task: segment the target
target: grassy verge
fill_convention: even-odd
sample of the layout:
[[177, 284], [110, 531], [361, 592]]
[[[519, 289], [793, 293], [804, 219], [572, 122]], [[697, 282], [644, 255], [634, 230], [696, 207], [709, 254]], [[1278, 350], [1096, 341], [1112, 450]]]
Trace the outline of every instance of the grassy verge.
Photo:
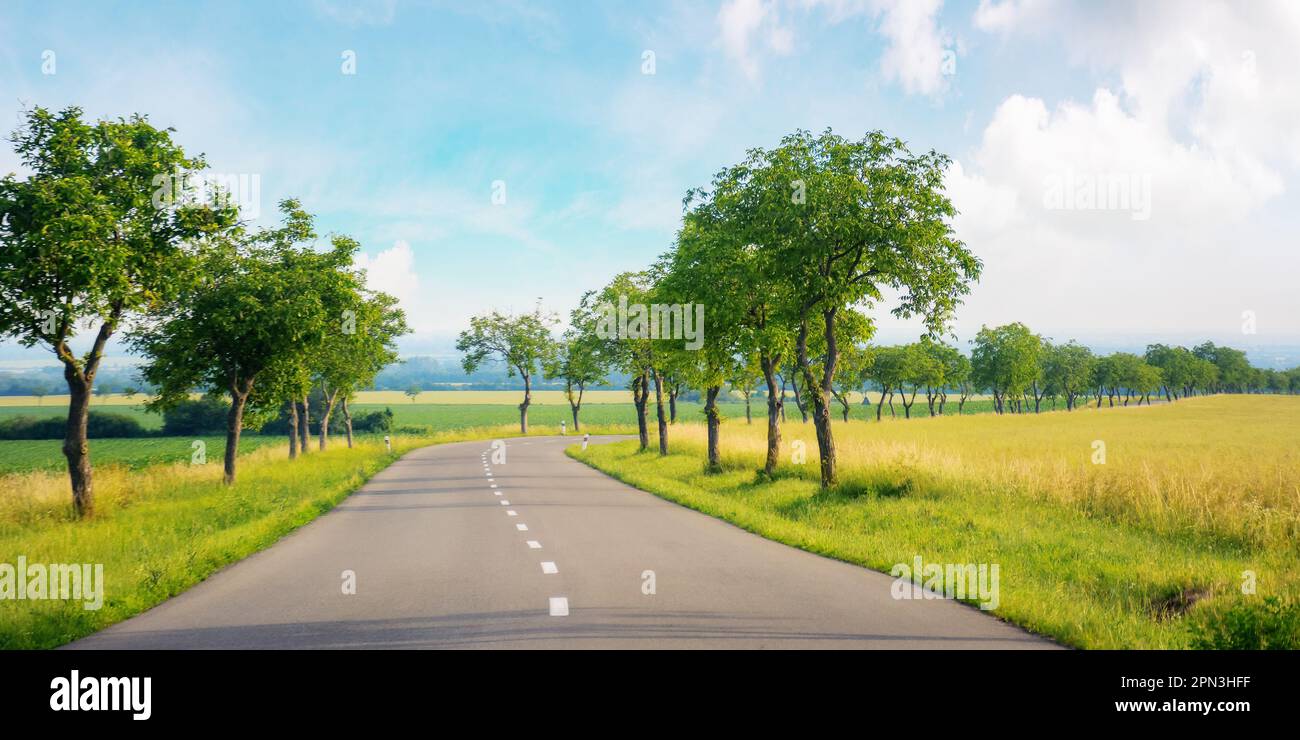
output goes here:
[[[105, 596], [100, 610], [86, 610], [79, 601], [0, 599], [0, 649], [54, 647], [86, 635], [145, 610], [193, 586], [221, 568], [266, 547], [335, 506], [370, 477], [409, 450], [431, 444], [518, 436], [517, 428], [502, 426], [450, 431], [423, 437], [394, 436], [391, 454], [377, 438], [363, 439], [351, 450], [338, 438], [326, 452], [315, 451], [294, 461], [287, 460], [287, 443], [268, 446], [241, 456], [238, 482], [229, 488], [221, 485], [221, 460], [210, 455], [208, 465], [169, 464], [135, 470], [119, 465], [100, 465], [95, 470], [97, 509], [94, 517], [80, 522], [71, 519], [66, 473], [41, 471], [0, 476], [0, 563], [15, 564], [20, 554], [29, 563], [88, 563], [104, 565]], [[626, 427], [602, 431], [627, 432]]]
[[[1215, 398], [1152, 408], [1064, 413], [1016, 418], [988, 416], [926, 420], [907, 424], [836, 425], [843, 471], [840, 487], [821, 492], [816, 481], [816, 446], [810, 426], [786, 425], [785, 463], [771, 481], [755, 474], [761, 463], [762, 429], [723, 425], [724, 471], [705, 474], [703, 430], [695, 425], [674, 427], [671, 456], [637, 452], [634, 441], [593, 447], [568, 454], [627, 483], [789, 545], [885, 572], [920, 555], [926, 563], [997, 563], [1001, 572], [999, 616], [1069, 645], [1088, 648], [1300, 647], [1300, 556], [1295, 536], [1300, 500], [1295, 400], [1275, 406], [1269, 399]], [[1092, 440], [1109, 440], [1110, 459], [1106, 465], [1091, 464]], [[807, 447], [808, 464], [793, 464], [790, 453], [796, 439]], [[1268, 630], [1269, 638], [1240, 632]], [[1256, 593], [1242, 593], [1248, 580]]]

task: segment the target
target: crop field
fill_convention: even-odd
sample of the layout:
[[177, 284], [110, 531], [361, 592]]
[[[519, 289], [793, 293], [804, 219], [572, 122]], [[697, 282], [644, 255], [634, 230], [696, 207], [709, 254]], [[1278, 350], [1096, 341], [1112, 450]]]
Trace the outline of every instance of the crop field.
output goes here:
[[[635, 443], [619, 443], [570, 454], [636, 486], [791, 545], [886, 572], [920, 554], [927, 563], [998, 563], [1002, 571], [999, 616], [1076, 647], [1191, 647], [1228, 609], [1257, 606], [1269, 595], [1293, 604], [1300, 595], [1300, 398], [1229, 395], [1188, 399], [1169, 405], [1008, 416], [990, 415], [877, 424], [839, 423], [834, 426], [842, 469], [839, 487], [821, 492], [817, 478], [817, 448], [812, 426], [785, 424], [782, 466], [772, 481], [756, 477], [766, 445], [762, 426], [724, 425], [722, 435], [723, 473], [704, 474], [704, 427], [693, 425], [673, 429], [669, 458], [637, 452]], [[807, 450], [805, 464], [791, 457], [797, 441]]]
[[[120, 465], [132, 469], [171, 463], [190, 463], [196, 451], [195, 442], [203, 442], [203, 458], [219, 466], [225, 451], [225, 436], [202, 436], [198, 437], [163, 437], [92, 439], [90, 450], [92, 464]], [[66, 471], [66, 463], [61, 452], [62, 440], [2, 440], [0, 444], [0, 474], [38, 470]], [[240, 456], [270, 444], [287, 444], [279, 437], [244, 434], [240, 440]]]

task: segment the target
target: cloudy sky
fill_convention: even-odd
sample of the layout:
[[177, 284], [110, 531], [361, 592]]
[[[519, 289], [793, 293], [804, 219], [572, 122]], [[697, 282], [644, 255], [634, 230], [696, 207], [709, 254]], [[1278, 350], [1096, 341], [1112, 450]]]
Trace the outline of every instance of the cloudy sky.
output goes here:
[[[985, 274], [957, 318], [958, 334], [1017, 319], [1054, 338], [1144, 336], [1242, 338], [1243, 343], [1295, 343], [1300, 336], [1300, 196], [1300, 2], [1246, 2], [1050, 0], [728, 0], [724, 2], [442, 2], [410, 0], [169, 3], [38, 1], [6, 3], [0, 11], [0, 122], [15, 122], [23, 107], [81, 105], [94, 117], [146, 113], [191, 151], [204, 153], [215, 172], [257, 175], [256, 206], [265, 222], [282, 196], [301, 197], [322, 228], [360, 238], [373, 284], [402, 298], [421, 339], [445, 337], [485, 308], [528, 309], [538, 300], [562, 312], [618, 271], [641, 268], [670, 246], [686, 188], [707, 183], [712, 173], [799, 127], [855, 136], [875, 128], [954, 158], [947, 185], [958, 209], [957, 234], [986, 262]], [[911, 327], [883, 322], [882, 337], [905, 339]], [[18, 167], [9, 148], [0, 146], [0, 173]], [[1242, 335], [1247, 311], [1258, 334]]]

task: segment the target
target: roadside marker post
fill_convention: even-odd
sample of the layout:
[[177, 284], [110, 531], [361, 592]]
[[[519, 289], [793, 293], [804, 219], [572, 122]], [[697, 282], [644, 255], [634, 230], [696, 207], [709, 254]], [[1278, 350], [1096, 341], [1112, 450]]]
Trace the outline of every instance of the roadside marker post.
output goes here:
[[582, 445], [582, 450], [587, 450], [588, 443], [590, 435], [589, 433], [584, 433]]
[[391, 453], [392, 449], [391, 444], [391, 439], [389, 435], [385, 435], [384, 438], [385, 445], [388, 452]]
[[567, 434], [566, 425], [566, 423], [563, 419], [560, 424], [561, 428], [561, 435], [563, 436]]

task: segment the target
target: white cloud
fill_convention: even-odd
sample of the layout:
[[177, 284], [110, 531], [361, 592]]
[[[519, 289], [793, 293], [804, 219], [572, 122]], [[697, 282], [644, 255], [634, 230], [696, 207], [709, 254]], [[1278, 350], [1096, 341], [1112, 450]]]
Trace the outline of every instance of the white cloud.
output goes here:
[[[1300, 255], [1277, 248], [1277, 211], [1300, 162], [1300, 105], [1293, 91], [1300, 88], [1300, 13], [1297, 4], [1158, 3], [1097, 5], [1056, 0], [984, 1], [974, 15], [974, 24], [1009, 40], [1032, 34], [1061, 47], [1073, 64], [1117, 83], [1097, 88], [1089, 101], [1048, 101], [1017, 94], [1009, 95], [994, 112], [973, 155], [948, 172], [949, 192], [960, 211], [958, 232], [986, 262], [986, 273], [963, 314], [993, 322], [1031, 316], [1044, 324], [1115, 330], [1233, 326], [1244, 309], [1262, 306], [1279, 332], [1300, 332], [1300, 318], [1290, 308], [1289, 276], [1300, 270]], [[1050, 209], [1049, 189], [1073, 178], [1076, 184], [1090, 177], [1110, 178], [1112, 182], [1149, 182], [1150, 219], [1134, 219], [1134, 208], [1111, 210]]]
[[355, 267], [366, 271], [367, 288], [389, 294], [404, 302], [409, 302], [418, 295], [419, 285], [419, 278], [415, 270], [414, 255], [410, 246], [406, 241], [399, 240], [391, 248], [381, 251], [372, 257], [367, 252], [359, 252], [354, 259]]
[[876, 5], [879, 16], [879, 30], [889, 41], [881, 60], [881, 70], [886, 79], [897, 81], [908, 94], [936, 95], [946, 87], [945, 67], [946, 55], [956, 53], [949, 49], [951, 42], [939, 28], [937, 15], [942, 6], [942, 0], [887, 0]]
[[[783, 21], [781, 8], [823, 12], [831, 25], [864, 16], [876, 19], [876, 29], [887, 42], [880, 60], [880, 72], [886, 80], [898, 82], [908, 94], [938, 95], [946, 88], [945, 69], [952, 44], [948, 34], [939, 25], [937, 16], [944, 0], [751, 0], [728, 0], [719, 11], [717, 19], [721, 44], [728, 55], [753, 83], [759, 79], [761, 70], [760, 59], [763, 50], [782, 55], [794, 53], [795, 35], [791, 26]], [[760, 37], [767, 42], [761, 46], [755, 42]]]
[[781, 54], [789, 54], [793, 47], [793, 37], [789, 30], [781, 25], [777, 17], [776, 4], [770, 0], [727, 0], [719, 10], [717, 17], [722, 46], [726, 52], [751, 81], [757, 81], [760, 71], [757, 52], [753, 47], [753, 37], [765, 28], [767, 35], [767, 48]]

